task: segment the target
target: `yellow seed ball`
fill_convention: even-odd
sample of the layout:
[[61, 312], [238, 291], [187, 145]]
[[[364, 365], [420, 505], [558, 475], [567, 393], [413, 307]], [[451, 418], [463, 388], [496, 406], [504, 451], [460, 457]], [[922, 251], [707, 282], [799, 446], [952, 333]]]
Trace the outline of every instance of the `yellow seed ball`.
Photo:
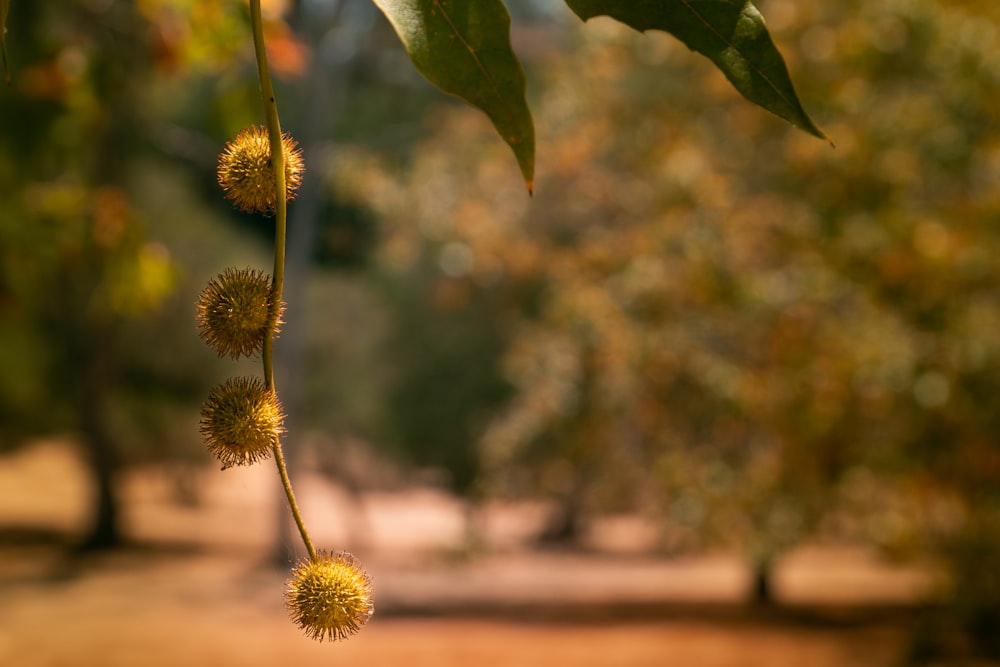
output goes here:
[[[269, 136], [266, 127], [253, 126], [240, 131], [225, 147], [219, 158], [218, 171], [218, 180], [228, 199], [232, 200], [237, 208], [246, 212], [274, 213], [277, 200], [273, 169], [271, 163], [271, 153]], [[282, 143], [284, 162], [286, 199], [292, 199], [301, 182], [305, 168], [301, 151], [293, 138], [288, 133], [282, 133]]]
[[258, 378], [243, 377], [230, 379], [213, 389], [202, 408], [200, 429], [209, 450], [222, 464], [223, 469], [240, 465], [250, 465], [269, 456], [273, 445], [277, 442], [284, 431], [282, 410], [275, 394]]
[[[202, 339], [221, 356], [229, 356], [234, 359], [259, 352], [268, 333], [268, 324], [271, 313], [272, 294], [270, 278], [263, 272], [249, 268], [239, 270], [230, 268], [209, 282], [197, 301], [196, 319]], [[275, 327], [281, 324], [279, 311]]]
[[300, 562], [293, 571], [286, 588], [286, 603], [293, 621], [311, 638], [319, 641], [345, 639], [359, 631], [372, 615], [374, 610], [372, 598], [373, 592], [371, 580], [366, 571], [353, 555], [343, 552], [333, 555], [321, 551], [315, 560], [307, 559]]

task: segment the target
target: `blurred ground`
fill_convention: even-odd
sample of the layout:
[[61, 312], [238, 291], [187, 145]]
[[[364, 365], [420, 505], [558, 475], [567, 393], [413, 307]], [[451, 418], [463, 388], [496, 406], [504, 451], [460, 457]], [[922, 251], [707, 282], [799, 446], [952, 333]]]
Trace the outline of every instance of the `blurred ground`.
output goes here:
[[288, 570], [271, 566], [275, 518], [282, 509], [272, 466], [236, 470], [147, 468], [134, 471], [126, 481], [126, 531], [133, 544], [119, 553], [80, 558], [67, 549], [85, 525], [89, 488], [77, 451], [68, 443], [43, 443], [0, 458], [0, 665], [36, 666], [285, 665], [337, 664], [430, 666], [621, 665], [862, 667], [900, 664], [915, 604], [930, 595], [931, 578], [919, 570], [888, 566], [870, 555], [844, 549], [805, 549], [784, 559], [776, 577], [780, 607], [760, 610], [743, 604], [749, 576], [739, 560], [723, 556], [671, 560], [648, 552], [653, 530], [634, 518], [609, 519], [594, 526], [585, 551], [537, 553], [526, 545], [544, 519], [543, 508], [534, 505], [488, 507], [483, 523], [489, 548], [475, 553], [463, 548], [463, 506], [449, 496], [429, 489], [364, 495], [359, 505], [337, 487], [317, 476], [301, 475], [296, 488], [318, 547], [351, 550], [366, 564], [376, 581], [376, 614], [369, 626], [349, 642], [333, 645], [308, 641], [287, 619], [280, 594]]

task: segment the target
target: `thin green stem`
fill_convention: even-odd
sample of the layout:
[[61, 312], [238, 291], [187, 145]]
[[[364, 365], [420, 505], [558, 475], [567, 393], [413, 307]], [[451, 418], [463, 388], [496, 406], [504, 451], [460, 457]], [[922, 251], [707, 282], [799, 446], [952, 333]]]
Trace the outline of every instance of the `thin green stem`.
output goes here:
[[[274, 91], [267, 59], [260, 0], [250, 0], [250, 10], [253, 38], [271, 155], [271, 164], [275, 180], [275, 251], [271, 293], [272, 301], [267, 334], [264, 339], [262, 354], [264, 378], [269, 390], [276, 393], [273, 365], [273, 344], [280, 312], [284, 280], [287, 209], [285, 165], [282, 135]], [[287, 500], [302, 539], [310, 558], [315, 561], [318, 556], [310, 538], [294, 495], [283, 454], [280, 441], [276, 440], [273, 446], [273, 455]]]
[[275, 442], [273, 448], [273, 452], [276, 464], [285, 494], [289, 504], [294, 520], [299, 531], [305, 547], [311, 560], [317, 560], [317, 552], [313, 545], [296, 502], [291, 483], [287, 470], [281, 446], [279, 442]]
[[268, 65], [263, 29], [260, 0], [251, 0], [250, 7], [252, 30], [266, 124], [268, 130], [272, 168], [275, 180], [275, 245], [274, 268], [272, 276], [272, 300], [269, 326], [270, 330], [264, 340], [263, 357], [265, 381], [270, 389], [274, 391], [275, 385], [273, 375], [273, 342], [283, 289], [287, 210], [284, 159], [284, 153], [282, 145], [282, 134], [273, 86]]

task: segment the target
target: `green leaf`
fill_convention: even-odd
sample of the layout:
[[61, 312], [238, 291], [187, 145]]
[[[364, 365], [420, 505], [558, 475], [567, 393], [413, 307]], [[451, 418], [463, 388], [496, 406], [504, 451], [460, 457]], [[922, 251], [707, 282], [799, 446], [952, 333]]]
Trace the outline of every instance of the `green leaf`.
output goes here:
[[808, 116], [801, 106], [782, 56], [773, 43], [762, 16], [749, 0], [565, 0], [570, 8], [584, 21], [598, 15], [606, 15], [642, 32], [653, 28], [672, 34], [691, 49], [710, 58], [744, 97], [814, 136], [829, 140]]
[[8, 57], [6, 43], [6, 21], [9, 9], [10, 0], [0, 0], [0, 55], [2, 58], [5, 74], [6, 82], [9, 85], [11, 81], [10, 76], [8, 62]]
[[501, 136], [512, 147], [530, 193], [533, 186], [535, 144], [533, 122], [525, 97], [525, 74], [510, 44], [510, 16], [501, 0], [373, 0], [393, 25], [414, 65], [426, 78], [445, 92], [460, 97], [486, 113]]

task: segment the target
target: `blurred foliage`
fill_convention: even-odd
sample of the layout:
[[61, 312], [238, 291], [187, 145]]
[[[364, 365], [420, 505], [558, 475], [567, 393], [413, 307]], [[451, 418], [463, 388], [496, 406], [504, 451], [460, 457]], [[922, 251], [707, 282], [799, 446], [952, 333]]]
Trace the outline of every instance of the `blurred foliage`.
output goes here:
[[14, 366], [0, 372], [0, 392], [7, 425], [30, 421], [32, 415], [51, 426], [67, 425], [59, 419], [60, 405], [88, 382], [77, 341], [105, 336], [119, 317], [142, 310], [159, 300], [170, 287], [169, 265], [163, 248], [144, 242], [139, 217], [117, 177], [121, 165], [116, 163], [118, 143], [136, 119], [122, 109], [130, 106], [133, 88], [121, 85], [133, 75], [127, 67], [145, 68], [144, 58], [124, 59], [107, 41], [119, 38], [127, 9], [109, 13], [105, 40], [86, 31], [96, 18], [84, 4], [63, 6], [63, 11], [31, 5], [12, 13], [9, 29], [35, 51], [18, 46], [13, 96], [8, 88], [0, 113], [5, 149], [0, 156], [4, 207], [0, 228], [4, 252], [0, 258], [0, 283], [5, 302], [4, 335], [25, 341], [28, 354], [3, 357]]
[[[113, 514], [115, 478], [120, 466], [148, 460], [185, 461], [204, 457], [197, 431], [198, 407], [224, 368], [211, 363], [212, 354], [199, 343], [193, 322], [193, 302], [206, 281], [222, 266], [269, 266], [264, 248], [272, 232], [271, 220], [235, 213], [224, 202], [215, 179], [216, 152], [236, 129], [259, 121], [257, 82], [245, 8], [239, 0], [210, 4], [151, 0], [116, 3], [64, 0], [44, 5], [18, 5], [9, 20], [13, 82], [0, 99], [0, 337], [11, 353], [0, 356], [0, 448], [10, 448], [39, 435], [75, 432], [93, 466], [102, 508]], [[456, 487], [467, 488], [474, 465], [465, 421], [470, 410], [483, 410], [481, 395], [497, 392], [493, 366], [449, 394], [453, 400], [434, 401], [414, 383], [441, 375], [440, 363], [463, 365], [496, 338], [473, 318], [447, 318], [425, 327], [405, 281], [360, 276], [380, 238], [371, 212], [328, 188], [325, 161], [340, 148], [327, 137], [349, 137], [401, 160], [422, 131], [420, 121], [435, 92], [417, 77], [398, 72], [401, 55], [387, 50], [392, 28], [374, 21], [377, 11], [334, 2], [311, 6], [308, 16], [297, 3], [265, 2], [271, 58], [288, 103], [285, 125], [295, 132], [318, 104], [309, 69], [318, 57], [325, 60], [338, 96], [325, 109], [316, 132], [323, 138], [306, 147], [318, 218], [308, 264], [339, 271], [310, 273], [295, 325], [310, 333], [299, 337], [307, 372], [298, 389], [305, 428], [384, 439], [387, 448], [409, 463], [448, 469]], [[390, 415], [408, 394], [434, 408], [434, 419], [399, 421]], [[459, 344], [426, 357], [424, 348], [457, 323], [450, 335]], [[404, 335], [407, 329], [427, 331], [421, 341]], [[110, 517], [104, 525], [108, 544], [115, 541]]]
[[[665, 547], [676, 550], [723, 544], [764, 562], [804, 539], [845, 538], [879, 546], [892, 555], [936, 557], [949, 564], [954, 617], [989, 649], [1000, 603], [1000, 291], [1000, 129], [995, 100], [1000, 81], [1000, 5], [970, 0], [890, 0], [884, 3], [767, 1], [761, 7], [794, 75], [809, 70], [798, 88], [838, 147], [831, 149], [740, 100], [723, 76], [662, 34], [638, 35], [601, 18], [568, 32], [515, 23], [517, 51], [534, 54], [532, 101], [541, 138], [535, 198], [529, 199], [486, 119], [427, 91], [371, 8], [346, 10], [320, 41], [302, 41], [277, 15], [285, 3], [273, 3], [272, 30], [291, 131], [314, 92], [302, 75], [319, 52], [338, 64], [342, 89], [321, 129], [338, 140], [305, 147], [320, 184], [314, 261], [346, 271], [314, 272], [298, 312], [307, 332], [303, 414], [311, 427], [371, 438], [412, 464], [444, 467], [458, 491], [555, 497], [587, 512], [639, 509], [662, 520]], [[246, 219], [227, 211], [214, 181], [215, 152], [237, 128], [259, 121], [242, 3], [62, 1], [14, 4], [7, 21], [13, 85], [0, 95], [0, 276], [0, 447], [12, 446], [26, 434], [92, 429], [96, 411], [126, 460], [199, 453], [195, 413], [215, 372], [191, 322], [194, 297], [219, 265], [261, 265], [266, 220], [249, 235]]]
[[[196, 410], [215, 375], [192, 330], [192, 302], [220, 260], [238, 264], [259, 263], [272, 221], [234, 213], [222, 198], [214, 175], [218, 148], [236, 129], [259, 121], [256, 76], [244, 2], [235, 0], [212, 4], [158, 0], [110, 3], [63, 0], [42, 5], [20, 3], [9, 16], [13, 82], [0, 99], [0, 339], [16, 352], [0, 358], [0, 413], [3, 417], [2, 446], [14, 446], [25, 436], [79, 428], [81, 409], [75, 396], [82, 386], [80, 369], [93, 357], [107, 356], [110, 420], [123, 460], [194, 455], [201, 450], [188, 411]], [[326, 199], [316, 259], [334, 267], [361, 267], [374, 239], [373, 223], [361, 211]], [[265, 2], [276, 71], [288, 87], [300, 76], [306, 51], [280, 16], [289, 3]], [[107, 348], [96, 356], [93, 346]]]
[[383, 440], [396, 448], [397, 457], [408, 464], [434, 469], [445, 474], [444, 483], [463, 495], [469, 494], [478, 476], [478, 457], [474, 445], [487, 422], [509, 393], [509, 386], [501, 375], [499, 364], [503, 341], [500, 325], [500, 295], [474, 289], [460, 276], [450, 277], [447, 272], [458, 270], [448, 265], [448, 252], [447, 247], [441, 257], [446, 273], [441, 277], [440, 264], [432, 254], [425, 254], [418, 263], [402, 274], [389, 273], [382, 280], [392, 315], [391, 327], [384, 345], [385, 362], [389, 368], [388, 387], [385, 403], [386, 416]]
[[[150, 426], [141, 397], [187, 403], [194, 380], [177, 377], [167, 365], [150, 362], [156, 351], [136, 356], [131, 340], [165, 304], [183, 277], [169, 246], [149, 232], [156, 227], [134, 182], [138, 160], [156, 152], [156, 141], [163, 122], [156, 86], [179, 75], [219, 69], [232, 60], [237, 31], [246, 30], [240, 2], [214, 4], [163, 2], [98, 3], [67, 0], [43, 4], [18, 3], [9, 16], [12, 85], [3, 91], [0, 116], [3, 149], [0, 153], [0, 292], [3, 304], [0, 334], [16, 353], [4, 355], [0, 372], [0, 408], [8, 447], [26, 434], [88, 428], [88, 419], [108, 423], [105, 429], [142, 433]], [[134, 445], [115, 447], [127, 458], [137, 453]], [[102, 404], [88, 407], [86, 395]]]
[[[1000, 11], [994, 3], [922, 0], [828, 3], [773, 0], [763, 7], [780, 42], [800, 45], [788, 54], [791, 69], [811, 71], [801, 87], [837, 148], [804, 137], [736, 99], [723, 80], [688, 62], [684, 50], [656, 35], [634, 36], [606, 21], [581, 34], [577, 49], [550, 55], [534, 106], [541, 138], [536, 195], [529, 203], [509, 176], [483, 122], [462, 110], [440, 114], [437, 133], [422, 146], [408, 171], [397, 173], [366, 154], [342, 156], [341, 186], [377, 210], [388, 230], [381, 262], [396, 271], [411, 272], [429, 255], [440, 257], [440, 284], [462, 280], [469, 290], [503, 294], [504, 372], [516, 394], [481, 434], [483, 484], [502, 494], [580, 495], [591, 510], [636, 507], [661, 516], [672, 549], [723, 542], [763, 561], [807, 537], [863, 540], [897, 555], [944, 557], [972, 627], [996, 618], [1000, 546], [988, 529], [1000, 515], [1000, 264], [1000, 122], [995, 111], [1000, 69]], [[978, 633], [985, 646], [996, 633]]]

